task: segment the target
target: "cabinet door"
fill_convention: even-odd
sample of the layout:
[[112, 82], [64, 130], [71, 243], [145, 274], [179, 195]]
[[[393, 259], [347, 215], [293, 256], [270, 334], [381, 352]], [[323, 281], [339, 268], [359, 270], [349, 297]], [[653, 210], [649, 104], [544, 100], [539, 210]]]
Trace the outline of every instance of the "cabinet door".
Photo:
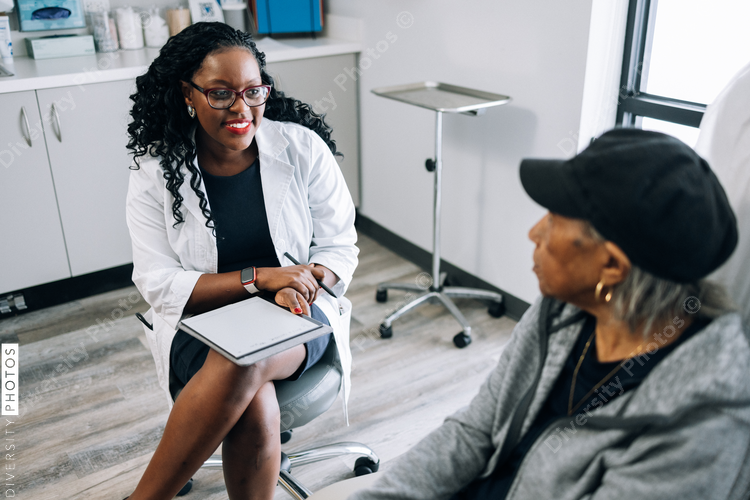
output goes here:
[[55, 194], [53, 179], [50, 171], [37, 101], [34, 91], [0, 94], [0, 172], [0, 212], [2, 219], [0, 226], [0, 292], [8, 292], [71, 277]]
[[355, 54], [333, 56], [272, 63], [268, 65], [268, 71], [276, 80], [276, 86], [290, 96], [309, 104], [318, 112], [326, 113], [326, 121], [333, 129], [332, 138], [336, 141], [337, 147], [345, 156], [340, 166], [355, 204], [359, 206], [359, 137], [357, 89], [356, 84], [348, 80], [348, 90], [343, 89], [333, 81], [347, 69], [358, 67]]
[[72, 273], [75, 276], [121, 265], [132, 262], [132, 250], [125, 218], [125, 204], [129, 174], [130, 160], [126, 150], [128, 113], [132, 104], [128, 97], [134, 89], [134, 80], [122, 81], [40, 90], [37, 94], [43, 119], [48, 151], [56, 188], [58, 202]]

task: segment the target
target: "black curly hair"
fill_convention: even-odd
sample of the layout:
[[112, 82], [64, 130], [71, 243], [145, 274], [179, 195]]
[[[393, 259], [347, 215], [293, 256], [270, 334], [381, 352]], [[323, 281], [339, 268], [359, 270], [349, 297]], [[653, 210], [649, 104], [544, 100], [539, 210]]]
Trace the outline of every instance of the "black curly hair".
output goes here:
[[259, 51], [250, 35], [219, 22], [200, 22], [188, 27], [178, 34], [170, 38], [146, 73], [136, 79], [136, 93], [129, 97], [134, 103], [130, 115], [133, 121], [128, 125], [129, 141], [127, 146], [133, 153], [137, 170], [139, 158], [147, 155], [159, 157], [167, 188], [174, 198], [172, 210], [175, 221], [174, 226], [184, 222], [180, 209], [183, 199], [179, 192], [185, 176], [182, 165], [190, 172], [190, 185], [200, 200], [200, 207], [206, 219], [206, 226], [214, 229], [214, 223], [205, 195], [200, 189], [200, 171], [195, 165], [196, 148], [191, 136], [194, 122], [187, 113], [181, 88], [181, 81], [189, 82], [201, 66], [205, 58], [214, 51], [234, 47], [246, 48], [253, 54], [258, 63], [263, 84], [271, 85], [272, 89], [263, 116], [272, 120], [292, 122], [308, 127], [321, 137], [334, 155], [341, 156], [331, 138], [331, 129], [324, 120], [324, 116], [314, 112], [310, 105], [287, 96], [273, 87], [274, 80], [266, 71], [265, 53]]

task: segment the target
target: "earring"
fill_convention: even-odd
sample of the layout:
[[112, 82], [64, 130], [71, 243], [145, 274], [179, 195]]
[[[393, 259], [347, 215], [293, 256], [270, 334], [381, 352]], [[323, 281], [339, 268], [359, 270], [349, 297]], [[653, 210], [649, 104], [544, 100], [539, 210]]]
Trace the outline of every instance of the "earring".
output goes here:
[[595, 300], [597, 303], [600, 299], [600, 295], [603, 287], [604, 286], [603, 281], [599, 281], [597, 285], [595, 291]]
[[[595, 291], [595, 300], [598, 302], [600, 299], [601, 293], [604, 286], [604, 285], [603, 281], [600, 281], [597, 285]], [[606, 303], [609, 303], [612, 297], [612, 293], [611, 288], [605, 296], [604, 299]]]
[[191, 118], [195, 118], [196, 114], [195, 110], [192, 106], [188, 105], [187, 107], [187, 111], [188, 113]]

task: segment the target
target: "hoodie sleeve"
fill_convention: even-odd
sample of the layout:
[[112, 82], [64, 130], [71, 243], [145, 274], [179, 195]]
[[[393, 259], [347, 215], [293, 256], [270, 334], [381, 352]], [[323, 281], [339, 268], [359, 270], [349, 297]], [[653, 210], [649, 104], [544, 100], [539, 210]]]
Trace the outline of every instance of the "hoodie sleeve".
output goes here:
[[479, 389], [478, 393], [469, 405], [446, 419], [444, 423], [410, 450], [398, 458], [372, 487], [354, 494], [349, 500], [393, 500], [397, 499], [426, 500], [448, 499], [483, 473], [497, 446], [493, 439], [493, 433], [498, 417], [498, 402], [509, 365], [521, 337], [537, 323], [541, 301], [537, 301], [526, 313], [516, 326], [509, 342], [504, 349], [497, 366]]

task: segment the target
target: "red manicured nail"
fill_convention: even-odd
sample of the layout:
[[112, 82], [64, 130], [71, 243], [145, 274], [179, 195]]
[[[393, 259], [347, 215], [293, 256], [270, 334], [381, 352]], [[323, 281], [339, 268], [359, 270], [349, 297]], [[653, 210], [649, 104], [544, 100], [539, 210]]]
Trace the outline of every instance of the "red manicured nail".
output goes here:
[[302, 313], [302, 309], [298, 307], [294, 309], [294, 313]]

